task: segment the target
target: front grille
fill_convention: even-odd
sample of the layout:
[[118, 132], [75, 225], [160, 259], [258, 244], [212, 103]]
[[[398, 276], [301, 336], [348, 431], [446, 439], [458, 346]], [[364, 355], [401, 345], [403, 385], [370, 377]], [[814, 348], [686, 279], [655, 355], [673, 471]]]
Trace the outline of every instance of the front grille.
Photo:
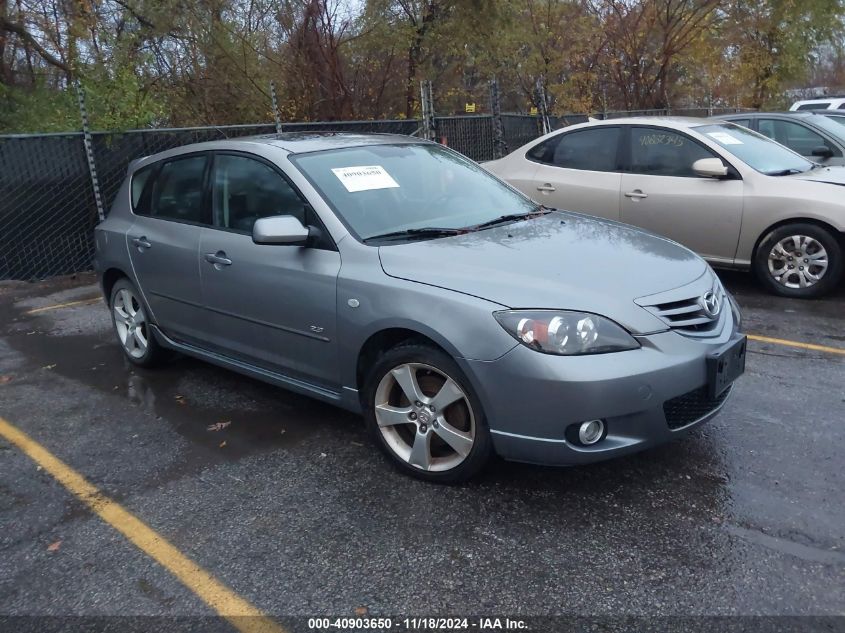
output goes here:
[[728, 396], [732, 388], [728, 388], [715, 398], [710, 398], [707, 387], [702, 387], [667, 401], [663, 405], [664, 412], [668, 427], [673, 430], [686, 426], [704, 417], [718, 408]]
[[681, 334], [694, 337], [704, 337], [717, 335], [720, 331], [726, 313], [730, 311], [727, 295], [719, 282], [715, 282], [712, 287], [712, 292], [718, 300], [719, 310], [715, 317], [706, 311], [702, 302], [703, 296], [698, 294], [678, 300], [641, 306], [659, 318], [671, 328]]

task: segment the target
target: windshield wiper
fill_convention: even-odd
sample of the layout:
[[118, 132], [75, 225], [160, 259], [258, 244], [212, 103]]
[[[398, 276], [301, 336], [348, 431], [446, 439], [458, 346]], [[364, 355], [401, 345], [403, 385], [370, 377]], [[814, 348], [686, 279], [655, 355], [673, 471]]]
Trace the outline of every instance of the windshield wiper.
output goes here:
[[553, 210], [542, 206], [543, 205], [538, 205], [533, 211], [520, 213], [507, 214], [498, 217], [467, 228], [469, 230], [478, 230], [494, 226], [505, 223], [529, 218], [549, 213]]
[[778, 171], [766, 172], [766, 175], [778, 177], [776, 176], [784, 176], [805, 173], [801, 170], [796, 168], [790, 168], [788, 169], [780, 170]]
[[385, 239], [390, 239], [410, 237], [421, 237], [425, 238], [429, 237], [434, 238], [444, 236], [457, 235], [467, 233], [466, 229], [438, 227], [423, 227], [421, 228], [414, 228], [395, 231], [375, 235], [367, 237], [362, 241], [366, 242]]

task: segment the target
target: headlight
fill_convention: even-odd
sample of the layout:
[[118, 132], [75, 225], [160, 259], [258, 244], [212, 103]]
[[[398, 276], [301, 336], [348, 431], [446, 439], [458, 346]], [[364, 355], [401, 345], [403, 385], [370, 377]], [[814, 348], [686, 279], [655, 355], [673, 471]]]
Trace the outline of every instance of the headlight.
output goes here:
[[539, 352], [558, 355], [571, 355], [594, 354], [630, 350], [640, 348], [639, 343], [623, 328], [607, 318], [593, 314], [567, 311], [539, 310], [507, 310], [494, 313], [494, 317], [504, 329], [521, 343]]

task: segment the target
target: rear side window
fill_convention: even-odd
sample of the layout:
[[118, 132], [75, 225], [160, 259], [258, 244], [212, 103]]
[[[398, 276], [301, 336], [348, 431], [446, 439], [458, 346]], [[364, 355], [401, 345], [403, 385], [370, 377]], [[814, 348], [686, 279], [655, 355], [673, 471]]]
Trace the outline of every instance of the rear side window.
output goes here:
[[633, 127], [631, 131], [631, 171], [635, 173], [653, 175], [680, 177], [698, 177], [692, 169], [693, 163], [700, 159], [717, 157], [714, 153], [689, 137], [669, 129], [643, 128]]
[[201, 155], [172, 160], [162, 165], [152, 186], [150, 202], [149, 216], [185, 222], [199, 223], [203, 222], [203, 183], [207, 156]]
[[839, 105], [838, 109], [843, 110], [845, 110], [845, 103], [843, 103]]
[[749, 128], [751, 127], [751, 123], [750, 119], [730, 119], [730, 122], [735, 124], [738, 125]]
[[131, 184], [131, 202], [133, 211], [140, 212], [140, 207], [142, 195], [145, 187], [149, 181], [150, 176], [153, 172], [154, 165], [150, 165], [137, 171], [132, 175]]
[[620, 129], [616, 127], [597, 127], [591, 129], [579, 130], [558, 135], [532, 148], [527, 155], [530, 160], [563, 168], [582, 170], [610, 172], [618, 170], [617, 153]]
[[803, 110], [826, 109], [832, 104], [829, 102], [815, 102], [813, 103], [808, 103], [798, 106], [797, 110]]
[[215, 159], [214, 174], [214, 203], [215, 225], [222, 228], [246, 232], [251, 232], [255, 221], [260, 218], [278, 215], [292, 215], [305, 224], [309, 223], [305, 213], [305, 204], [289, 183], [276, 171], [262, 162], [242, 156], [232, 155], [217, 155]]

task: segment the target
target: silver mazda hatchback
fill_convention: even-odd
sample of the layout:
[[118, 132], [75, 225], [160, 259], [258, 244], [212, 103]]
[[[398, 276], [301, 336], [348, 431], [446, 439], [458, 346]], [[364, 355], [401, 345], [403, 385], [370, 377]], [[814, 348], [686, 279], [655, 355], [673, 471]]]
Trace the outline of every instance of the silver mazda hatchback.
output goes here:
[[626, 225], [539, 206], [468, 159], [440, 145], [402, 136], [306, 133], [235, 139], [181, 147], [134, 162], [107, 218], [96, 229], [96, 265], [120, 345], [131, 363], [149, 368], [176, 351], [363, 414], [375, 442], [403, 472], [431, 481], [455, 483], [476, 474], [494, 453], [506, 459], [554, 465], [584, 464], [633, 452], [680, 437], [721, 410], [744, 367], [746, 346], [737, 305], [704, 260], [676, 243]]

